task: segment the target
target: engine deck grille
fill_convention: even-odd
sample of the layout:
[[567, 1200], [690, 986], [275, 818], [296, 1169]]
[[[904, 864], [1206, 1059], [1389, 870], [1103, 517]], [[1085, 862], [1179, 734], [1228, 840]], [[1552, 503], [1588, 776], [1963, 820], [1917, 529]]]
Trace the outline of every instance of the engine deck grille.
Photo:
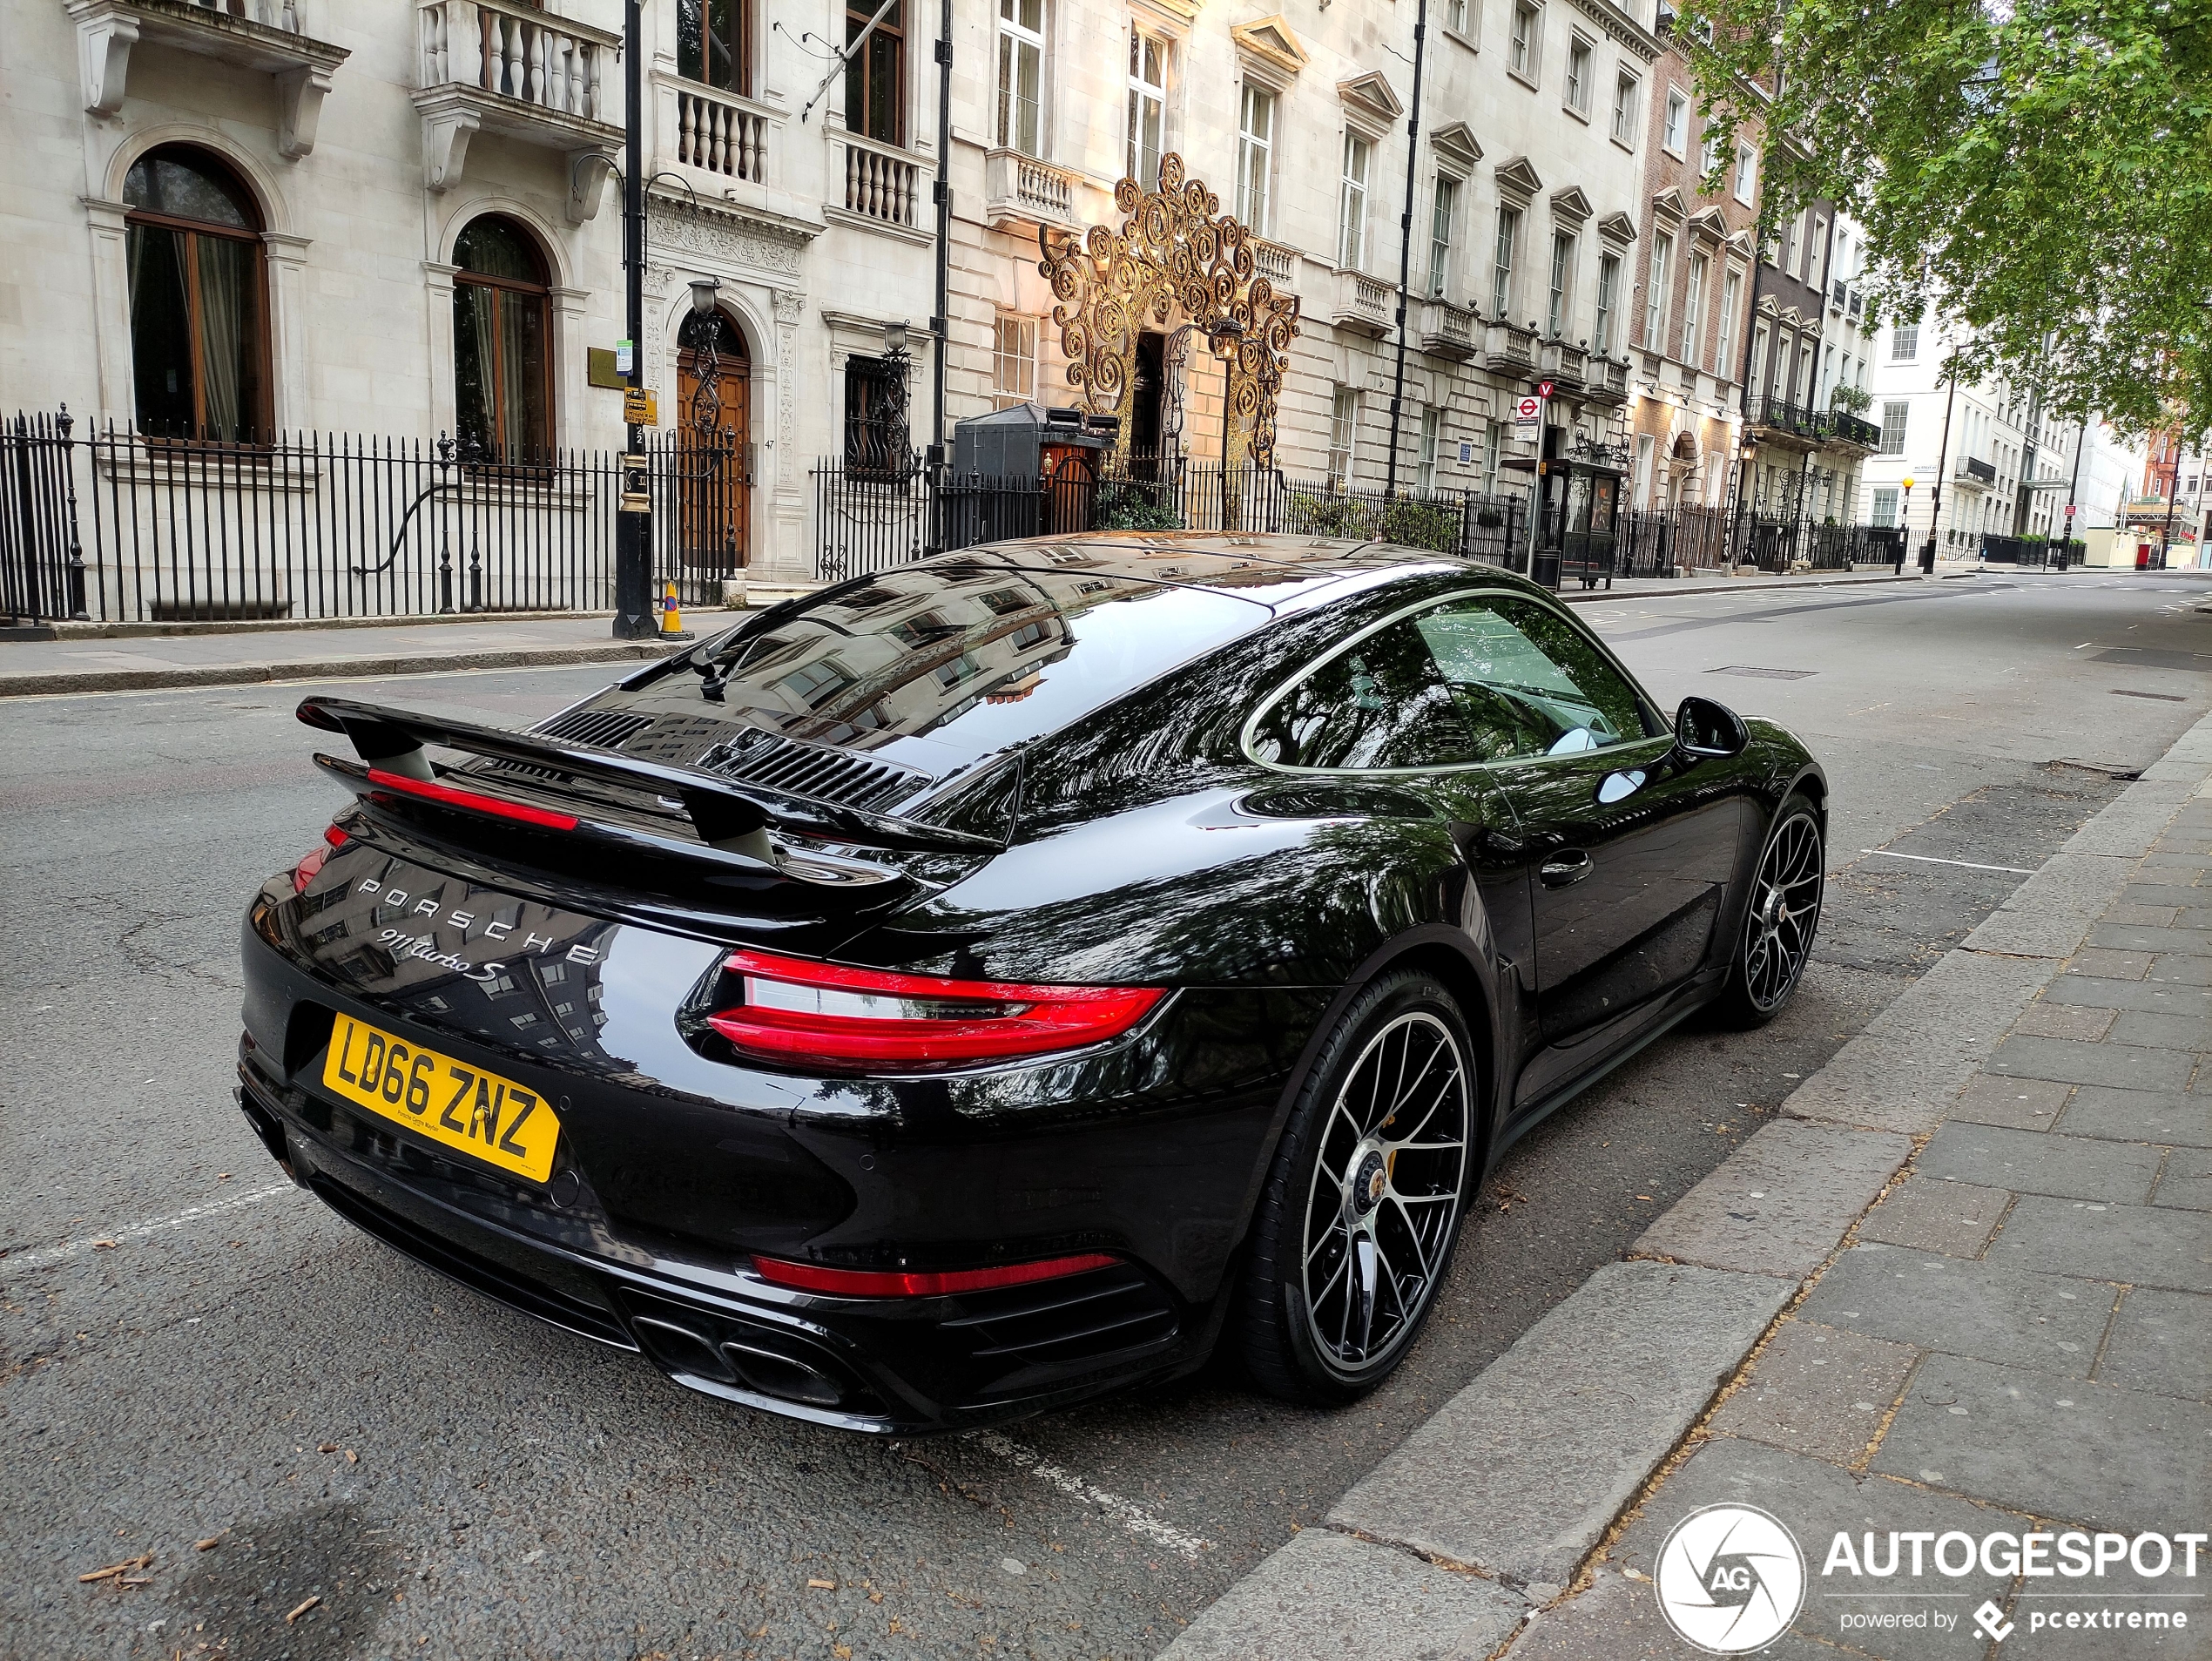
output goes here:
[[570, 743], [609, 749], [617, 748], [652, 723], [653, 717], [617, 710], [583, 709], [566, 712], [537, 730], [541, 736]]
[[741, 733], [705, 753], [698, 766], [722, 776], [820, 800], [870, 810], [884, 809], [914, 794], [927, 781], [925, 774], [905, 766], [792, 739], [759, 729]]

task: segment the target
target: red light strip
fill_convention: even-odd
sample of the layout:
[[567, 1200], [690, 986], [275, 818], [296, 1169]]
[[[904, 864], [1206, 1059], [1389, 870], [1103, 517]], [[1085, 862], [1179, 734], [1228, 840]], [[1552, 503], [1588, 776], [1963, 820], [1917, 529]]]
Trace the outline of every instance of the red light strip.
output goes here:
[[1006, 1287], [1073, 1275], [1116, 1265], [1119, 1259], [1104, 1253], [1089, 1253], [972, 1270], [921, 1273], [847, 1270], [761, 1257], [753, 1259], [756, 1273], [772, 1284], [798, 1290], [860, 1298], [930, 1297]]
[[440, 783], [417, 780], [372, 767], [367, 772], [370, 784], [438, 803], [554, 830], [573, 831], [580, 822], [577, 816], [547, 810]]
[[1014, 1006], [1001, 1012], [968, 1011], [943, 1015], [869, 1015], [789, 1009], [748, 1003], [709, 1015], [708, 1024], [742, 1050], [792, 1063], [852, 1068], [871, 1065], [945, 1064], [1011, 1058], [1074, 1049], [1119, 1036], [1131, 1028], [1165, 996], [1160, 989], [1035, 985], [961, 980], [847, 967], [750, 950], [735, 953], [724, 964], [728, 973], [791, 985], [903, 1001]]

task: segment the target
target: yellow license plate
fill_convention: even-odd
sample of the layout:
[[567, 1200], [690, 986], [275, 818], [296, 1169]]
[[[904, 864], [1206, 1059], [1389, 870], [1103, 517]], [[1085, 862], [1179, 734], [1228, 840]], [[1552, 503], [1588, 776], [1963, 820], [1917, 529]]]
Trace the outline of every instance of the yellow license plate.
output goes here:
[[446, 1145], [538, 1184], [550, 1176], [558, 1138], [558, 1122], [548, 1104], [522, 1085], [465, 1064], [347, 1016], [337, 1016], [323, 1074], [323, 1085], [336, 1096]]

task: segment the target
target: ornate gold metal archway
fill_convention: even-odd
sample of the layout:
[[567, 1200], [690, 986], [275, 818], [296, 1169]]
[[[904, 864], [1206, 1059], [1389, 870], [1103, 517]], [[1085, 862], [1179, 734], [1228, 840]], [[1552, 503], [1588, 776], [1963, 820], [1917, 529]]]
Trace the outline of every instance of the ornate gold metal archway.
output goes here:
[[1271, 465], [1277, 433], [1277, 404], [1291, 342], [1297, 336], [1301, 302], [1256, 272], [1252, 233], [1231, 215], [1221, 213], [1219, 198], [1199, 179], [1185, 179], [1183, 158], [1171, 152], [1162, 158], [1157, 191], [1125, 177], [1116, 186], [1116, 206], [1125, 216], [1118, 231], [1096, 224], [1082, 236], [1040, 226], [1041, 271], [1052, 286], [1069, 381], [1087, 413], [1122, 416], [1117, 449], [1126, 449], [1138, 338], [1147, 323], [1163, 327], [1178, 309], [1226, 367], [1224, 462]]

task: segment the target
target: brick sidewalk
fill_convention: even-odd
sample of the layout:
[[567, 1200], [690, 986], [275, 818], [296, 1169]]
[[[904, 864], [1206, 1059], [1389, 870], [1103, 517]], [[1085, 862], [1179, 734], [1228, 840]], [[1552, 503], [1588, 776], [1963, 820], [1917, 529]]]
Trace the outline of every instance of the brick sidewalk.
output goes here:
[[[1916, 1131], [1914, 1156], [1854, 1228], [1592, 1568], [1585, 1587], [1534, 1618], [1509, 1649], [1510, 1661], [1615, 1661], [1695, 1654], [1661, 1620], [1650, 1581], [1666, 1532], [1699, 1505], [1739, 1501], [1771, 1511], [1792, 1530], [1806, 1558], [1805, 1604], [1791, 1632], [1762, 1653], [1785, 1658], [2212, 1657], [2212, 1549], [2199, 1546], [2195, 1577], [2141, 1577], [2124, 1558], [2097, 1577], [1925, 1573], [1918, 1580], [1822, 1572], [1838, 1532], [1881, 1550], [1890, 1532], [2103, 1534], [2118, 1540], [2212, 1528], [2212, 800], [2196, 793], [2179, 806], [2147, 802], [2148, 849], [2131, 862], [2122, 888], [2047, 982], [1926, 1131], [1898, 1124], [1876, 1090], [1858, 1095], [1860, 1131]], [[2126, 1610], [2186, 1614], [2187, 1631], [2127, 1629]], [[2051, 1620], [2097, 1618], [2107, 1607], [2123, 1613], [2120, 1628], [2052, 1630]], [[1976, 1629], [1973, 1612], [1986, 1601], [2001, 1609], [2001, 1642]], [[2001, 930], [2033, 931], [2040, 920], [2025, 907]], [[1828, 1120], [1851, 1116], [1835, 1102], [1804, 1104]], [[1881, 1627], [1900, 1615], [1928, 1624]]]

